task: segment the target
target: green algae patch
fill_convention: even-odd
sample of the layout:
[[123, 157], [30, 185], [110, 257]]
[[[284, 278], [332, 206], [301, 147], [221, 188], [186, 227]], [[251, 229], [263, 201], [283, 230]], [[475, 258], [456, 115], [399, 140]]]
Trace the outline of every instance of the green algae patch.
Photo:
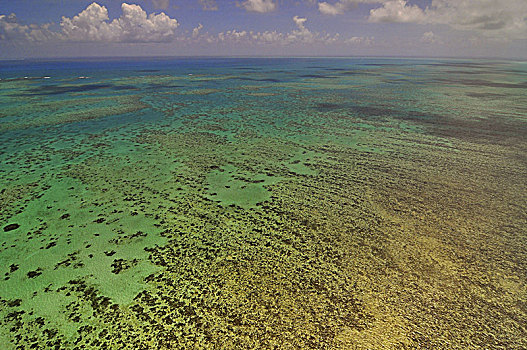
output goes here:
[[311, 158], [314, 158], [316, 155], [316, 153], [311, 151], [304, 151], [300, 152], [290, 159], [286, 165], [289, 170], [294, 173], [300, 175], [317, 175], [318, 171], [310, 167]]
[[[59, 286], [74, 278], [86, 278], [92, 283], [98, 285], [106, 296], [119, 303], [129, 303], [138, 292], [143, 289], [142, 279], [157, 270], [153, 265], [148, 267], [148, 253], [143, 249], [166, 243], [153, 220], [138, 214], [127, 214], [123, 212], [104, 213], [104, 205], [96, 211], [78, 201], [81, 196], [85, 202], [92, 195], [74, 180], [64, 180], [53, 184], [53, 191], [47, 191], [27, 205], [23, 213], [13, 216], [11, 220], [22, 223], [20, 232], [4, 235], [4, 246], [10, 244], [11, 249], [1, 248], [0, 255], [4, 266], [14, 263], [19, 267], [1, 287], [2, 297], [22, 297], [24, 302], [30, 299], [31, 295], [50, 285]], [[117, 271], [111, 266], [116, 259], [135, 261], [133, 265]], [[110, 198], [103, 195], [97, 195], [97, 201], [102, 202]], [[51, 214], [55, 214], [58, 220], [43, 220]], [[30, 283], [22, 283], [27, 278], [31, 279]], [[29, 273], [33, 271], [39, 271], [38, 275]], [[68, 232], [61, 236], [57, 232]], [[112, 252], [112, 254], [103, 254], [103, 252]]]
[[71, 179], [46, 181], [47, 188], [27, 204], [22, 211], [11, 217], [12, 221], [21, 223], [20, 228], [3, 235], [0, 251], [0, 263], [8, 270], [0, 286], [0, 298], [6, 300], [20, 300], [20, 310], [24, 311], [22, 318], [28, 322], [42, 316], [68, 337], [75, 335], [80, 320], [89, 319], [96, 310], [94, 305], [84, 304], [66, 313], [68, 306], [77, 301], [72, 295], [73, 281], [91, 286], [94, 300], [104, 301], [108, 306], [113, 303], [121, 305], [129, 304], [137, 294], [147, 288], [144, 278], [160, 270], [148, 260], [148, 249], [166, 243], [153, 219], [138, 213], [114, 209], [113, 205], [108, 206], [113, 195], [109, 193], [90, 192], [78, 181]]
[[207, 198], [219, 202], [225, 206], [229, 206], [233, 205], [248, 209], [254, 207], [259, 203], [263, 203], [271, 198], [271, 194], [266, 187], [280, 180], [276, 177], [268, 176], [264, 174], [252, 174], [244, 172], [240, 172], [237, 168], [231, 165], [226, 165], [209, 173], [206, 178], [207, 182]]

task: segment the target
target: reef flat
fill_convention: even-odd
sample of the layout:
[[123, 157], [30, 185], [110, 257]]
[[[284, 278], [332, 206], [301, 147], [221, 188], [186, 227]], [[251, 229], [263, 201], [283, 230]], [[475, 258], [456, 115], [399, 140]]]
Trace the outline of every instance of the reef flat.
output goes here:
[[527, 80], [527, 63], [483, 60], [300, 59], [185, 59], [0, 63], [0, 348], [5, 349], [300, 349], [527, 349]]

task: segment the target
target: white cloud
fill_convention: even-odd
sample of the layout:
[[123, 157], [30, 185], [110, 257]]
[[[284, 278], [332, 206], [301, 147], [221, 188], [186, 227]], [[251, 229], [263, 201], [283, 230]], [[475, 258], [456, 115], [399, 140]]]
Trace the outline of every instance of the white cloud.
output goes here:
[[370, 22], [384, 22], [423, 23], [426, 17], [425, 13], [421, 8], [416, 5], [409, 5], [406, 0], [391, 0], [384, 3], [382, 7], [371, 10], [369, 18]]
[[345, 10], [345, 5], [341, 2], [335, 3], [337, 4], [331, 4], [326, 2], [322, 2], [318, 4], [319, 11], [324, 14], [330, 15], [334, 15], [343, 14]]
[[432, 0], [429, 6], [425, 7], [410, 4], [408, 0], [340, 0], [335, 2], [322, 1], [318, 3], [318, 8], [321, 13], [329, 15], [339, 15], [351, 10], [358, 4], [372, 4], [376, 5], [371, 10], [368, 18], [369, 22], [389, 22], [431, 24], [444, 24], [459, 30], [471, 30], [485, 35], [502, 39], [527, 39], [527, 0]]
[[285, 37], [283, 33], [280, 33], [276, 31], [266, 31], [261, 33], [259, 32], [255, 34], [252, 34], [251, 38], [256, 42], [266, 43], [270, 44], [275, 43], [282, 44], [286, 44], [284, 37]]
[[348, 44], [357, 45], [361, 45], [370, 46], [374, 44], [374, 37], [357, 37], [355, 36], [344, 40], [344, 43]]
[[203, 25], [200, 23], [199, 22], [198, 26], [193, 29], [192, 33], [192, 37], [195, 38], [199, 36], [201, 29], [203, 29]]
[[104, 7], [94, 2], [83, 11], [72, 18], [62, 17], [61, 24], [63, 40], [82, 41], [130, 42], [161, 42], [170, 41], [174, 39], [175, 30], [179, 25], [176, 19], [171, 18], [162, 12], [158, 14], [153, 14], [148, 15], [140, 6], [124, 3], [121, 5], [122, 15], [110, 22], [108, 15], [108, 10]]
[[[323, 32], [312, 31], [306, 26], [307, 18], [296, 16], [292, 18], [295, 28], [288, 32], [280, 32], [275, 30], [258, 32], [234, 29], [215, 34], [203, 32], [204, 25], [200, 23], [189, 32], [182, 32], [177, 36], [175, 30], [178, 26], [178, 22], [163, 13], [148, 15], [139, 5], [122, 4], [122, 16], [110, 21], [107, 8], [94, 2], [73, 18], [63, 17], [60, 24], [61, 30], [53, 32], [49, 30], [49, 24], [43, 26], [19, 24], [15, 15], [6, 16], [0, 15], [0, 40], [43, 41], [52, 39], [56, 41], [101, 42], [174, 42], [219, 44], [247, 46], [260, 45], [276, 45], [280, 46], [302, 44], [330, 44], [339, 42], [343, 44], [347, 42], [337, 34], [330, 34]], [[350, 38], [351, 42], [356, 44], [369, 42], [358, 38]]]
[[244, 31], [230, 30], [226, 32], [222, 32], [218, 33], [218, 41], [222, 42], [237, 43], [244, 41], [249, 38], [250, 32]]
[[294, 22], [300, 30], [306, 30], [304, 24], [307, 20], [307, 18], [303, 18], [296, 16], [294, 16], [293, 19]]
[[50, 30], [51, 23], [41, 25], [31, 24], [29, 25], [21, 24], [15, 14], [7, 15], [0, 15], [0, 40], [7, 41], [18, 41], [22, 40], [31, 41], [42, 41], [57, 37], [56, 33]]
[[231, 30], [213, 35], [207, 33], [194, 37], [197, 41], [204, 41], [208, 43], [237, 44], [250, 45], [269, 45], [282, 46], [300, 44], [329, 44], [334, 43], [340, 40], [339, 34], [329, 35], [331, 34], [310, 31], [305, 25], [307, 19], [297, 16], [292, 17], [296, 28], [289, 32], [283, 33], [275, 30], [269, 31], [258, 32], [242, 30]]
[[24, 39], [28, 39], [28, 33], [29, 27], [25, 25], [21, 25], [18, 21], [15, 14], [12, 13], [8, 16], [4, 15], [0, 15], [0, 40], [9, 40]]
[[242, 1], [241, 6], [250, 12], [255, 12], [264, 13], [274, 11], [276, 8], [276, 4], [272, 1], [274, 0], [247, 0], [243, 2]]
[[307, 18], [302, 18], [294, 15], [293, 20], [297, 28], [287, 35], [288, 41], [295, 42], [299, 41], [304, 42], [311, 43], [315, 41], [315, 35], [305, 27], [304, 23], [307, 21]]
[[321, 13], [329, 15], [340, 15], [353, 8], [357, 5], [361, 3], [382, 3], [387, 0], [341, 0], [333, 3], [325, 2], [318, 2], [318, 8]]
[[488, 35], [506, 38], [527, 38], [527, 1], [523, 0], [506, 0], [502, 1], [486, 0], [433, 0], [431, 5], [427, 12], [429, 22], [434, 23], [442, 23], [447, 24], [457, 29], [465, 29], [478, 31]]
[[431, 31], [430, 31], [423, 33], [423, 34], [420, 40], [422, 43], [429, 44], [442, 43], [442, 41]]
[[423, 10], [416, 5], [409, 5], [406, 0], [390, 0], [382, 1], [383, 5], [370, 11], [369, 21], [374, 22], [393, 22], [439, 24], [446, 24], [456, 29], [476, 31], [485, 35], [507, 39], [527, 39], [527, 0], [508, 0], [504, 1], [488, 0], [432, 0], [431, 5]]

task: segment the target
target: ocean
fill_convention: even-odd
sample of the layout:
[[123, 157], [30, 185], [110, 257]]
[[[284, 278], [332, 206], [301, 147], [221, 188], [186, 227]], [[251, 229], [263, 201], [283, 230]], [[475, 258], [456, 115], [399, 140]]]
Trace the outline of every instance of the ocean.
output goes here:
[[95, 59], [0, 61], [0, 349], [250, 349], [410, 349], [527, 348], [527, 63], [497, 60], [366, 58], [103, 58]]

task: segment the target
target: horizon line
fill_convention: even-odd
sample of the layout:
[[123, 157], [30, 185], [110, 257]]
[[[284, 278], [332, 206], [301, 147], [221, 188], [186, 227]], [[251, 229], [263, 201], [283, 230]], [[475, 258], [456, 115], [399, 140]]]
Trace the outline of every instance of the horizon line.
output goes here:
[[417, 55], [413, 56], [393, 55], [331, 55], [327, 56], [309, 55], [157, 55], [153, 56], [143, 55], [132, 55], [126, 56], [108, 55], [102, 56], [55, 56], [33, 57], [7, 58], [0, 58], [0, 61], [27, 61], [38, 60], [42, 61], [49, 60], [71, 60], [94, 59], [186, 59], [229, 58], [234, 59], [241, 58], [266, 58], [270, 59], [287, 58], [295, 59], [296, 58], [315, 58], [319, 59], [326, 58], [339, 58], [343, 59], [350, 58], [372, 58], [395, 59], [449, 59], [453, 60], [458, 59], [472, 59], [495, 60], [516, 61], [527, 62], [527, 58], [519, 57], [511, 57], [507, 58], [503, 57], [479, 56], [424, 56]]

